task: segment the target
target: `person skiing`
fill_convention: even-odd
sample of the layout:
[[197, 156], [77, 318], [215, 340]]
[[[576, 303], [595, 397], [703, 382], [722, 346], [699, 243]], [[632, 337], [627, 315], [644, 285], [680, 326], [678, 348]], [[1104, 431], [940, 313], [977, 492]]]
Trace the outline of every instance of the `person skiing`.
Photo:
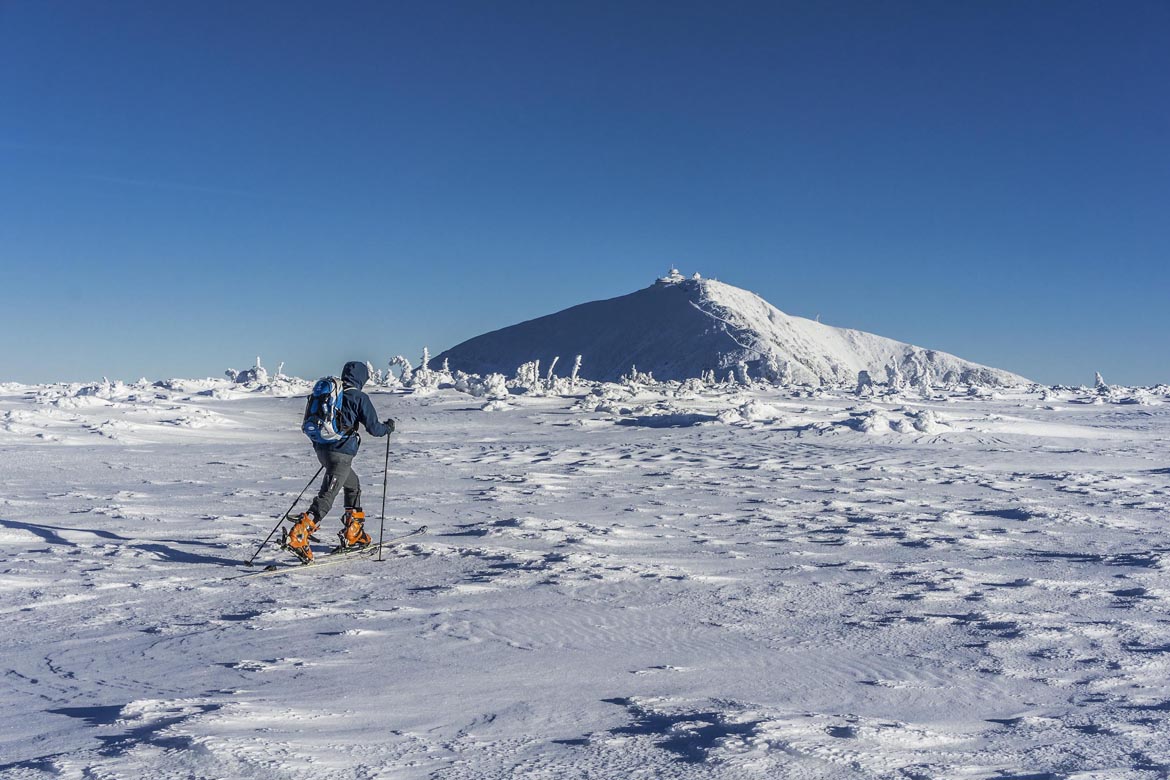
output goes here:
[[332, 507], [338, 491], [344, 489], [344, 505], [343, 526], [338, 535], [340, 542], [337, 549], [342, 550], [364, 547], [373, 541], [364, 528], [365, 515], [361, 507], [361, 489], [358, 475], [353, 471], [352, 463], [360, 445], [359, 422], [372, 437], [387, 436], [396, 429], [392, 418], [381, 422], [369, 396], [361, 390], [369, 378], [369, 370], [365, 362], [351, 361], [344, 365], [341, 377], [343, 387], [339, 421], [343, 435], [340, 440], [330, 444], [313, 443], [315, 454], [325, 471], [321, 488], [308, 510], [297, 518], [291, 530], [284, 535], [281, 546], [294, 554], [304, 563], [310, 563], [314, 557], [309, 542], [318, 541], [313, 534]]

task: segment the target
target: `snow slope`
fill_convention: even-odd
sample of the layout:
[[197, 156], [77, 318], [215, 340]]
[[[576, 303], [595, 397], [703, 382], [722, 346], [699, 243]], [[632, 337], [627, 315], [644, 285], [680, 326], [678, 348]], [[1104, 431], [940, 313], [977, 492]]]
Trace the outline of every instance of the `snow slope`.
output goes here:
[[1005, 386], [1028, 383], [1023, 377], [963, 360], [943, 352], [924, 349], [860, 331], [839, 328], [785, 314], [751, 292], [713, 280], [686, 279], [675, 273], [638, 292], [612, 299], [587, 303], [470, 339], [435, 357], [430, 366], [437, 367], [448, 361], [451, 368], [477, 374], [501, 373], [510, 375], [519, 364], [538, 359], [546, 366], [557, 356], [569, 362], [578, 354], [583, 356], [581, 376], [603, 381], [616, 381], [634, 367], [661, 380], [694, 378], [713, 370], [722, 374], [745, 362], [751, 375], [785, 383], [855, 385], [860, 371], [868, 371], [875, 380], [886, 382], [888, 369], [896, 371], [897, 379], [913, 385], [952, 385]]
[[[0, 776], [7, 778], [738, 778], [1029, 778], [1151, 780], [1170, 774], [1170, 530], [1170, 388], [1148, 390], [1139, 405], [1072, 389], [977, 398], [940, 393], [862, 402], [850, 394], [749, 388], [603, 387], [572, 397], [522, 395], [491, 412], [457, 391], [374, 393], [375, 406], [401, 423], [392, 443], [387, 534], [425, 523], [432, 532], [385, 557], [280, 577], [228, 581], [317, 467], [298, 427], [302, 405], [293, 384], [242, 389], [213, 381], [99, 388], [103, 398], [66, 386], [0, 388], [0, 581], [4, 686], [0, 691]], [[377, 515], [382, 449], [375, 439], [357, 457], [372, 514]]]

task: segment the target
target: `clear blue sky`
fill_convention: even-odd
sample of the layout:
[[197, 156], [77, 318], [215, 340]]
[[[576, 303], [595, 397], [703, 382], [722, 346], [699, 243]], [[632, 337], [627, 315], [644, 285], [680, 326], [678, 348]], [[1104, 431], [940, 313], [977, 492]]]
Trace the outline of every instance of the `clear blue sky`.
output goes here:
[[1163, 2], [719, 2], [204, 2], [0, 0], [0, 259], [6, 318], [0, 341], [0, 381], [200, 376], [246, 366], [256, 353], [304, 377], [336, 371], [341, 360], [436, 352], [486, 330], [647, 286], [672, 264], [755, 291], [783, 310], [951, 352], [1048, 382], [1085, 383], [1100, 369], [1111, 382], [1170, 382], [1170, 4]]

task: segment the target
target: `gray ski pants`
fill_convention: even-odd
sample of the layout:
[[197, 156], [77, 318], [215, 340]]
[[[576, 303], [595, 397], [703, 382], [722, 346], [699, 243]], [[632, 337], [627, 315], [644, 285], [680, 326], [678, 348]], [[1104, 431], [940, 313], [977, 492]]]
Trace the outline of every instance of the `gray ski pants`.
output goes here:
[[320, 489], [309, 510], [319, 523], [328, 514], [339, 491], [344, 487], [344, 503], [347, 508], [361, 508], [361, 489], [358, 476], [352, 469], [353, 456], [325, 449], [315, 449], [318, 460], [325, 468], [325, 475]]

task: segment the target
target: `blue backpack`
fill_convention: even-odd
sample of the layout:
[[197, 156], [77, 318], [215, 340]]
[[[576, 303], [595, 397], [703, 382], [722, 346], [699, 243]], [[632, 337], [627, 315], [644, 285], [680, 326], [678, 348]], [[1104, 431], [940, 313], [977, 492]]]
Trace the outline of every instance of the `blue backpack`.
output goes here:
[[316, 444], [335, 444], [353, 433], [353, 428], [343, 432], [342, 414], [343, 388], [342, 381], [336, 377], [329, 376], [319, 379], [315, 384], [306, 404], [302, 427], [302, 431]]

